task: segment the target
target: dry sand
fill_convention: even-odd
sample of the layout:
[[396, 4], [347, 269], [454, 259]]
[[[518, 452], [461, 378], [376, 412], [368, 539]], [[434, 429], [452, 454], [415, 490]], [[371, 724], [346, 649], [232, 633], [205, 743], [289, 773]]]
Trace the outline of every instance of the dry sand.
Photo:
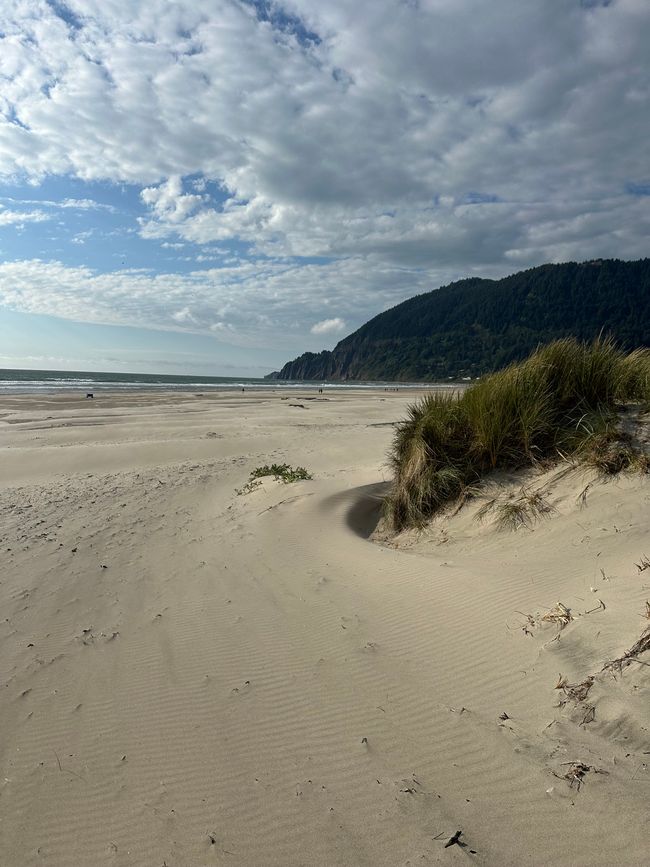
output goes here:
[[[639, 477], [592, 483], [582, 504], [577, 496], [592, 477], [576, 474], [550, 484], [548, 498], [556, 510], [532, 528], [506, 532], [472, 520], [477, 504], [389, 547], [371, 542], [393, 421], [402, 417], [412, 394], [326, 394], [326, 402], [276, 394], [98, 396], [93, 402], [61, 397], [0, 399], [0, 601], [0, 865], [61, 867], [239, 865], [541, 865], [646, 865], [650, 796], [650, 653], [618, 674], [601, 672], [604, 662], [622, 654], [644, 632], [650, 573], [634, 566], [650, 553], [647, 481]], [[315, 479], [286, 486], [270, 480], [248, 495], [235, 495], [253, 467], [274, 461], [305, 465]], [[555, 689], [560, 673], [571, 685], [596, 675], [583, 701]], [[575, 618], [565, 628], [540, 618], [560, 600]], [[564, 777], [578, 761], [587, 766], [580, 789]], [[459, 829], [464, 847], [444, 844]]]

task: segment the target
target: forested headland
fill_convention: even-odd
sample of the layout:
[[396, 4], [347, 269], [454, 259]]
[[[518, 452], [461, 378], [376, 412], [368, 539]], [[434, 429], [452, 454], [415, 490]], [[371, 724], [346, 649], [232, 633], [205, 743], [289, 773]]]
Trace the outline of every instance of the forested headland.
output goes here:
[[469, 278], [414, 297], [378, 315], [338, 343], [332, 351], [305, 353], [266, 378], [286, 380], [345, 380], [436, 381], [478, 376], [524, 358], [539, 345], [567, 336], [589, 341], [601, 333], [610, 334], [625, 351], [650, 344], [650, 258], [636, 261], [607, 260], [539, 266], [498, 280]]

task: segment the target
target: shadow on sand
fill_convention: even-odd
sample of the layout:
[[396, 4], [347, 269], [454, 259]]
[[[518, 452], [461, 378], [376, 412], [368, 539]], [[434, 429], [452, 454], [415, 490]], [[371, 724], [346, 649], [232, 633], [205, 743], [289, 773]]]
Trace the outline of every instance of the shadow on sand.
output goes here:
[[391, 486], [388, 481], [359, 487], [348, 493], [348, 497], [353, 500], [345, 516], [348, 527], [359, 536], [365, 539], [369, 538], [376, 528], [382, 516], [383, 502], [389, 491]]

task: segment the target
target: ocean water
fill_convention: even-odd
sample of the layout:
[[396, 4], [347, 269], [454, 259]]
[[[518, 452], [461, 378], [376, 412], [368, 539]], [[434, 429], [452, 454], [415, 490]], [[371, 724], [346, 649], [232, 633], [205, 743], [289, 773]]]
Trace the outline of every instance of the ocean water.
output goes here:
[[322, 387], [329, 389], [377, 389], [396, 388], [403, 389], [426, 388], [456, 388], [456, 384], [367, 382], [356, 381], [347, 383], [337, 382], [295, 382], [236, 377], [182, 376], [176, 375], [70, 371], [0, 369], [0, 394], [41, 393], [62, 393], [114, 391], [182, 391], [200, 392], [242, 390], [291, 390]]

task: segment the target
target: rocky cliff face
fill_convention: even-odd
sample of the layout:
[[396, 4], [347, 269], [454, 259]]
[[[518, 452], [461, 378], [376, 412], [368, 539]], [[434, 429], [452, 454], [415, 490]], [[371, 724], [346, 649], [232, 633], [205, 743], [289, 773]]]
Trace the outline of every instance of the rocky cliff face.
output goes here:
[[280, 371], [268, 375], [267, 379], [309, 381], [343, 381], [349, 379], [363, 379], [363, 369], [359, 362], [362, 355], [360, 348], [353, 343], [346, 345], [340, 342], [333, 351], [325, 350], [319, 353], [307, 352], [292, 361], [288, 362]]
[[313, 380], [326, 380], [338, 379], [333, 373], [335, 366], [332, 361], [333, 353], [327, 350], [317, 353], [307, 352], [284, 365], [280, 371], [269, 374], [265, 379], [306, 381]]

